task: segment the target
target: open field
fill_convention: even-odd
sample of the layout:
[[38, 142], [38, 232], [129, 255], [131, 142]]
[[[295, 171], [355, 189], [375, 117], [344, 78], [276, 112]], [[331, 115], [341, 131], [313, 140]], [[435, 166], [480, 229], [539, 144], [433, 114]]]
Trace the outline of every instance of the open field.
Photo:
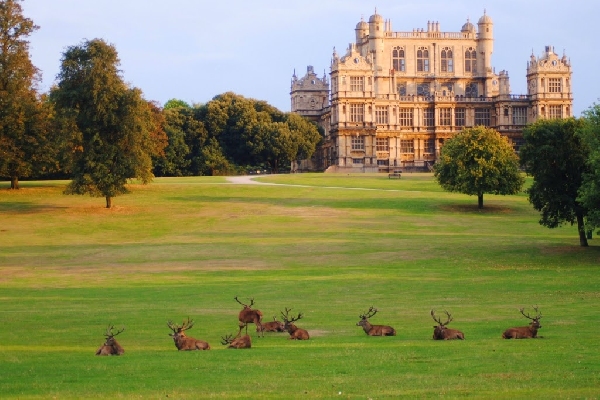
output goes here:
[[[428, 174], [404, 174], [400, 180], [389, 180], [386, 175], [297, 174], [259, 177], [260, 181], [289, 185], [239, 185], [220, 177], [162, 178], [147, 186], [133, 185], [131, 194], [114, 198], [114, 210], [103, 209], [105, 199], [62, 195], [66, 182], [21, 182], [22, 191], [8, 191], [8, 182], [0, 182], [0, 399], [95, 398], [335, 399], [450, 398], [520, 399], [525, 398], [600, 398], [600, 240], [595, 235], [588, 248], [580, 248], [575, 226], [551, 230], [538, 225], [539, 217], [524, 196], [484, 196], [484, 211], [477, 211], [477, 198], [443, 192]], [[222, 335], [237, 332], [238, 295], [242, 299], [253, 297], [268, 321], [287, 306], [306, 315], [296, 324], [310, 332], [310, 341], [287, 341], [287, 334], [268, 333], [259, 339], [252, 328], [253, 349], [227, 350], [219, 343]], [[197, 322], [188, 335], [210, 342], [212, 350], [204, 352], [178, 352], [168, 334], [167, 320], [180, 322], [189, 316]], [[543, 314], [540, 340], [501, 340], [503, 329], [528, 324], [517, 308], [538, 305]], [[433, 342], [430, 309], [449, 310], [455, 318], [449, 326], [464, 331], [466, 341]], [[117, 338], [126, 351], [122, 357], [94, 357], [108, 323], [127, 329]], [[368, 337], [355, 323], [371, 305], [380, 311], [370, 322], [395, 326], [396, 337]]]

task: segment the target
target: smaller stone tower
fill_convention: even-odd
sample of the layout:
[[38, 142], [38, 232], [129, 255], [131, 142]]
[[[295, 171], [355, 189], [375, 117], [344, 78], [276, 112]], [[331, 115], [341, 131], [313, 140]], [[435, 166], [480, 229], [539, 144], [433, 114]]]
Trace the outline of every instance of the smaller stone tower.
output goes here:
[[322, 78], [317, 77], [312, 66], [308, 65], [306, 75], [299, 79], [294, 71], [291, 84], [291, 112], [295, 112], [316, 122], [319, 120], [322, 113], [329, 103], [329, 82], [326, 74], [324, 73]]
[[554, 51], [553, 46], [546, 46], [543, 54], [539, 58], [532, 54], [527, 67], [527, 72], [528, 94], [531, 98], [533, 107], [533, 114], [534, 120], [540, 118], [567, 118], [572, 116], [571, 106], [573, 99], [571, 83], [572, 72], [570, 63], [566, 56], [559, 57]]

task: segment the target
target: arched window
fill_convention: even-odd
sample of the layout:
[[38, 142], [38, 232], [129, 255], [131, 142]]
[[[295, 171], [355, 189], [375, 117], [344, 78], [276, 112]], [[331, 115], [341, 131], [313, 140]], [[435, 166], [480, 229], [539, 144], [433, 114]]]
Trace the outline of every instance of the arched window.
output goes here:
[[452, 50], [448, 47], [444, 47], [441, 52], [441, 71], [444, 72], [453, 72], [453, 55]]
[[427, 48], [425, 47], [419, 47], [417, 51], [417, 71], [420, 72], [429, 72], [429, 53]]
[[465, 72], [470, 72], [474, 73], [477, 72], [476, 61], [477, 54], [475, 49], [471, 47], [466, 50], [465, 55]]
[[471, 82], [467, 84], [465, 88], [465, 96], [468, 97], [477, 97], [478, 95], [478, 86], [476, 82]]
[[392, 68], [396, 71], [400, 71], [404, 72], [406, 67], [405, 66], [405, 52], [403, 47], [398, 46], [393, 48], [392, 53]]

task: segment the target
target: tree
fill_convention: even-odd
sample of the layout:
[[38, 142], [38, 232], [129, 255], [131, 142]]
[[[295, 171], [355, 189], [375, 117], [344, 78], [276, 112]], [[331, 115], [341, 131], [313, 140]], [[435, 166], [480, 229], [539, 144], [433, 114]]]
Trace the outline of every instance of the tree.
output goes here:
[[524, 180], [519, 171], [519, 165], [518, 158], [507, 139], [494, 130], [481, 126], [466, 129], [444, 143], [438, 160], [434, 166], [434, 176], [444, 190], [478, 196], [478, 209], [483, 208], [483, 197], [484, 193], [500, 195], [516, 194], [521, 190]]
[[34, 170], [37, 164], [43, 161], [43, 155], [48, 150], [46, 146], [53, 142], [46, 140], [47, 129], [47, 123], [50, 113], [36, 91], [36, 85], [40, 79], [38, 70], [31, 62], [29, 52], [29, 43], [26, 38], [39, 28], [31, 20], [23, 16], [20, 0], [0, 0], [0, 176], [10, 177], [11, 183], [11, 189], [19, 189], [19, 177], [29, 176]]
[[165, 104], [163, 108], [166, 110], [174, 108], [191, 108], [189, 104], [186, 102], [182, 100], [173, 98], [173, 99], [168, 100]]
[[586, 228], [589, 231], [600, 227], [600, 105], [595, 104], [587, 110], [583, 112], [583, 127], [578, 132], [584, 146], [589, 153], [586, 162], [587, 169], [583, 175], [583, 180], [578, 192], [578, 196], [577, 200], [587, 209]]
[[61, 61], [61, 69], [58, 75], [58, 84], [51, 94], [58, 109], [65, 115], [73, 119], [78, 131], [78, 138], [73, 147], [76, 151], [73, 167], [73, 177], [65, 192], [69, 194], [87, 194], [106, 197], [106, 208], [112, 208], [112, 197], [128, 192], [126, 185], [129, 179], [138, 178], [145, 184], [153, 178], [151, 156], [159, 154], [164, 146], [161, 127], [157, 126], [158, 119], [153, 110], [152, 104], [143, 99], [141, 91], [136, 88], [130, 88], [124, 82], [118, 69], [119, 61], [116, 49], [99, 38], [89, 41], [84, 41], [81, 45], [68, 47]]
[[523, 134], [525, 145], [521, 147], [520, 152], [521, 162], [527, 173], [533, 177], [533, 184], [528, 190], [529, 200], [535, 209], [541, 212], [540, 224], [549, 228], [556, 228], [567, 222], [572, 224], [577, 223], [581, 246], [587, 246], [584, 221], [587, 214], [587, 209], [583, 203], [578, 200], [578, 194], [583, 183], [584, 175], [589, 171], [586, 164], [589, 152], [583, 144], [577, 132], [584, 126], [582, 119], [568, 118], [566, 119], [550, 119], [540, 120], [524, 129]]

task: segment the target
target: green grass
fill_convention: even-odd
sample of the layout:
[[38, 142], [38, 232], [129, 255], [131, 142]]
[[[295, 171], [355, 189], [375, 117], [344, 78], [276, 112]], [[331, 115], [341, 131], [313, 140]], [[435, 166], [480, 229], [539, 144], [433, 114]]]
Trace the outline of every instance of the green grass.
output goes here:
[[[592, 238], [589, 248], [581, 248], [574, 226], [551, 230], [541, 226], [525, 195], [484, 197], [484, 210], [478, 210], [476, 198], [442, 191], [429, 174], [414, 174], [390, 181], [386, 175], [299, 174], [259, 177], [260, 181], [286, 185], [232, 185], [223, 178], [162, 178], [147, 186], [133, 185], [131, 194], [114, 198], [115, 209], [105, 210], [103, 198], [62, 195], [66, 182], [21, 182], [22, 190], [9, 191], [7, 182], [0, 182], [0, 319], [0, 398], [264, 398], [379, 399], [404, 397], [429, 398], [600, 398], [600, 338], [596, 324], [600, 321], [600, 248]], [[254, 335], [252, 350], [227, 350], [219, 343], [222, 335], [237, 332], [238, 297], [253, 297], [268, 321], [287, 306], [306, 315], [297, 324], [311, 333], [311, 341], [288, 341], [286, 334]], [[180, 321], [189, 316], [197, 322], [189, 334], [209, 342], [213, 350], [206, 352], [178, 352], [168, 336], [167, 320]], [[500, 339], [503, 329], [527, 324], [517, 308], [538, 305], [543, 313], [541, 339], [514, 341]], [[429, 309], [448, 310], [455, 316], [450, 326], [465, 332], [465, 342], [439, 342], [431, 340], [433, 322]], [[127, 352], [121, 357], [94, 357], [108, 323], [127, 329], [117, 338]], [[367, 337], [355, 322], [372, 305], [380, 310], [371, 322], [395, 326], [397, 337]]]

